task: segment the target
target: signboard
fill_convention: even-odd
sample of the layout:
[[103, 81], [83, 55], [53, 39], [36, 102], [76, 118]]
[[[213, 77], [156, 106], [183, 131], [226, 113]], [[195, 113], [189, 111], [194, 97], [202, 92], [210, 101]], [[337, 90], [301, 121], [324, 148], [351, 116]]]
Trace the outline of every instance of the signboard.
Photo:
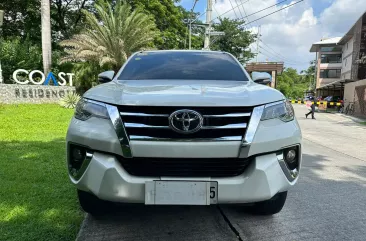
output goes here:
[[319, 102], [319, 104], [318, 109], [321, 111], [326, 111], [327, 109], [327, 101], [323, 101]]
[[[67, 83], [66, 76], [68, 76], [68, 81], [70, 86], [72, 86], [72, 83], [74, 74], [70, 73], [59, 72], [58, 77], [59, 80], [56, 80], [56, 78], [52, 72], [48, 73], [47, 77], [39, 70], [34, 70], [30, 72], [24, 69], [19, 69], [13, 72], [13, 77], [14, 81], [18, 84], [25, 85], [29, 83], [29, 82], [35, 85], [49, 85], [50, 80], [52, 80], [54, 86], [65, 86]], [[23, 80], [19, 80], [18, 75], [19, 73], [23, 73], [27, 75], [28, 75], [28, 79]], [[38, 74], [40, 76], [40, 80], [38, 80], [38, 81], [34, 79], [34, 74]]]
[[75, 93], [75, 87], [71, 86], [61, 86], [31, 85], [9, 84], [0, 84], [0, 104], [12, 104], [31, 103], [35, 104], [46, 103], [57, 103], [64, 97], [69, 93]]

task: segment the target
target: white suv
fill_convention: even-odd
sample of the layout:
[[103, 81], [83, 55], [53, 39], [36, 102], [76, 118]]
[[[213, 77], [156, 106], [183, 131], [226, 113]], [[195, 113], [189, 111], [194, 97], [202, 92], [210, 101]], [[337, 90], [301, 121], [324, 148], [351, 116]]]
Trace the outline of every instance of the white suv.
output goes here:
[[80, 203], [84, 210], [92, 214], [100, 214], [107, 201], [127, 203], [142, 203], [146, 205], [199, 205], [252, 203], [254, 211], [263, 214], [273, 214], [279, 212], [284, 205], [289, 188], [296, 183], [301, 165], [301, 132], [292, 107], [280, 92], [264, 85], [269, 79], [257, 79], [253, 81], [239, 62], [231, 55], [224, 52], [202, 51], [146, 51], [133, 54], [115, 76], [112, 70], [99, 75], [100, 82], [109, 82], [97, 86], [86, 92], [78, 104], [67, 133], [67, 162], [70, 179], [76, 186]]

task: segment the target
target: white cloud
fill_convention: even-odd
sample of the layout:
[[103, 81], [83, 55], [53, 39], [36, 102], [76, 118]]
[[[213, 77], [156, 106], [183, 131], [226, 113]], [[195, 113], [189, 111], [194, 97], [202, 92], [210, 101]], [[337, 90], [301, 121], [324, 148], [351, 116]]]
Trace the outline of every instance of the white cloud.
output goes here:
[[[309, 61], [315, 58], [315, 54], [309, 52], [312, 43], [316, 42], [325, 37], [330, 37], [343, 36], [366, 9], [365, 0], [334, 0], [330, 6], [322, 11], [319, 16], [315, 16], [310, 0], [306, 0], [286, 9], [280, 11], [253, 23], [246, 27], [256, 33], [258, 25], [261, 25], [261, 40], [266, 44], [260, 43], [263, 49], [259, 49], [263, 54], [259, 55], [258, 61], [264, 61], [267, 59], [270, 61], [277, 61], [284, 60], [287, 67], [293, 67], [299, 70], [307, 68]], [[257, 0], [248, 2], [243, 5], [247, 15], [251, 15], [248, 21], [252, 21], [296, 2], [292, 1], [286, 5], [276, 6], [255, 14], [252, 14], [267, 7], [276, 4], [278, 0]], [[215, 9], [219, 13], [213, 12], [213, 18], [231, 9], [230, 0], [216, 0]], [[236, 18], [235, 13], [231, 11], [222, 17]], [[248, 0], [231, 0], [235, 6]], [[256, 51], [256, 44], [253, 44], [252, 49]], [[238, 8], [235, 9], [238, 16], [240, 13]], [[242, 13], [244, 13], [243, 7], [240, 7]]]

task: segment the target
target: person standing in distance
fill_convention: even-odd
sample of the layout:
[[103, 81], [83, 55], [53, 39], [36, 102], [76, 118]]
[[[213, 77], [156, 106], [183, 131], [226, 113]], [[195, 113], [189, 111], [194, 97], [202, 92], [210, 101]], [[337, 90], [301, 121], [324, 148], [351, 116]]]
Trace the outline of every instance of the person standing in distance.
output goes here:
[[315, 119], [314, 115], [315, 109], [315, 101], [313, 97], [310, 97], [309, 100], [313, 102], [311, 106], [311, 110], [306, 114], [305, 113], [306, 119], [310, 114], [312, 115], [312, 119]]

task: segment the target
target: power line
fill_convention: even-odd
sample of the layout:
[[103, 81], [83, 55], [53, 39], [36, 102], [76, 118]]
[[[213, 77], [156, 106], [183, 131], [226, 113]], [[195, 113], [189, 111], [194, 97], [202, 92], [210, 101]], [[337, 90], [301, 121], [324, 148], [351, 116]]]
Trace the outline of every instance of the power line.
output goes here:
[[[244, 7], [244, 5], [242, 5], [243, 10], [246, 18], [248, 23], [249, 22], [251, 22], [250, 21]], [[253, 27], [251, 24], [250, 25], [250, 27]], [[242, 19], [244, 19], [243, 17]]]
[[[238, 9], [241, 16], [243, 19], [243, 15], [241, 10], [240, 7]], [[238, 5], [238, 0], [235, 0], [236, 5]]]
[[299, 1], [298, 1], [294, 3], [282, 8], [271, 13], [256, 19], [255, 20], [248, 23], [245, 23], [243, 24], [244, 26], [256, 21], [262, 19], [275, 13], [283, 10], [290, 7], [303, 1], [305, 0], [301, 0]]
[[230, 4], [235, 15], [238, 20], [238, 14], [237, 16], [236, 11], [234, 11], [234, 7], [231, 1], [232, 0], [229, 0]]
[[213, 21], [219, 18], [229, 12], [236, 8], [239, 8], [237, 7], [241, 6], [246, 3], [250, 1], [251, 0], [248, 0], [244, 2], [239, 5], [238, 5], [235, 7], [231, 9], [230, 9], [222, 14], [211, 20]]
[[[285, 63], [289, 65], [299, 66], [300, 65], [304, 65], [301, 63], [297, 63], [283, 59], [284, 58], [280, 58], [272, 53], [265, 49], [261, 46], [259, 46], [259, 48], [267, 52], [268, 55], [269, 53], [272, 57], [270, 58], [278, 59], [280, 61]], [[260, 51], [258, 52], [262, 53], [264, 56], [264, 53]], [[265, 55], [268, 57], [270, 56]]]
[[193, 6], [191, 10], [191, 12], [193, 12], [197, 2], [198, 2], [198, 0], [194, 0]]
[[[266, 8], [260, 10], [256, 12], [252, 13], [246, 16], [248, 17], [256, 14], [263, 11], [278, 5], [284, 2], [288, 1], [289, 0], [284, 0], [282, 1], [277, 3]], [[242, 18], [241, 20], [243, 20]]]
[[217, 15], [219, 15], [219, 13], [216, 8], [214, 4], [213, 7], [213, 8]]
[[304, 63], [308, 63], [306, 62], [294, 60], [290, 58], [286, 57], [283, 55], [275, 51], [275, 50], [265, 43], [260, 39], [259, 41], [263, 43], [266, 47], [272, 51], [272, 52], [280, 57], [281, 57], [286, 60], [289, 61], [303, 64]]
[[[292, 64], [287, 62], [281, 61], [279, 61], [279, 62], [283, 62], [285, 67], [286, 65], [289, 66], [299, 66], [299, 64]], [[258, 52], [261, 54], [271, 59], [273, 59], [273, 57], [269, 56], [262, 52]], [[273, 62], [278, 62], [278, 61], [274, 60]]]

